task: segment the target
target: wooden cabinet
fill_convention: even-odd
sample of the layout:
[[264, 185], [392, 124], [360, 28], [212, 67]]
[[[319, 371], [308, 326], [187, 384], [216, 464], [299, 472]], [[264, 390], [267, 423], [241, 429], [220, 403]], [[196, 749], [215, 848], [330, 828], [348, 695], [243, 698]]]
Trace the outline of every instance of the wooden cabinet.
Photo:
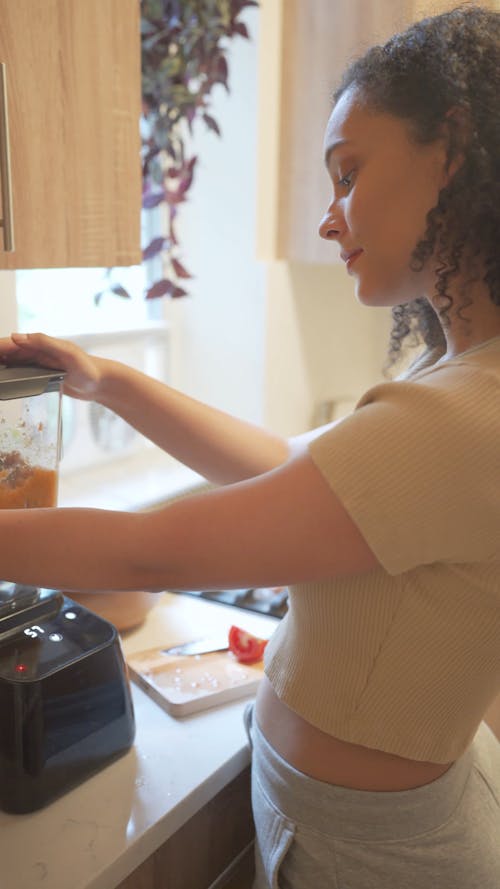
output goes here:
[[[260, 259], [326, 263], [337, 262], [337, 252], [318, 237], [318, 226], [330, 199], [331, 186], [323, 161], [323, 133], [331, 110], [331, 96], [347, 63], [375, 43], [385, 41], [394, 33], [427, 14], [439, 12], [458, 4], [451, 0], [381, 0], [308, 0], [261, 0], [259, 63], [259, 178], [257, 252]], [[490, 0], [484, 5], [499, 6], [500, 0]]]
[[229, 889], [234, 886], [240, 889], [251, 889], [253, 873], [253, 847], [254, 827], [251, 809], [250, 768], [246, 769], [225, 787], [171, 837], [120, 883], [117, 889], [217, 889]]
[[11, 253], [4, 252], [3, 232], [0, 228], [0, 269], [131, 265], [141, 261], [140, 236], [141, 171], [140, 166], [140, 51], [139, 0], [0, 0], [0, 62], [5, 63], [7, 90], [15, 250]]

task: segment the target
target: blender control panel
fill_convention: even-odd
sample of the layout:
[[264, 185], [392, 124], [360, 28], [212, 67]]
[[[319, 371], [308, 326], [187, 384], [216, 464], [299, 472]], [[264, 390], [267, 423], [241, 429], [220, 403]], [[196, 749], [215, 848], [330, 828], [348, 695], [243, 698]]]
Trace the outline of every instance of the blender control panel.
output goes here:
[[113, 638], [116, 632], [113, 626], [104, 621], [91, 612], [68, 599], [64, 598], [61, 609], [54, 615], [38, 620], [3, 639], [0, 634], [0, 679], [23, 681], [40, 680], [61, 668], [84, 657], [87, 653], [108, 644]]

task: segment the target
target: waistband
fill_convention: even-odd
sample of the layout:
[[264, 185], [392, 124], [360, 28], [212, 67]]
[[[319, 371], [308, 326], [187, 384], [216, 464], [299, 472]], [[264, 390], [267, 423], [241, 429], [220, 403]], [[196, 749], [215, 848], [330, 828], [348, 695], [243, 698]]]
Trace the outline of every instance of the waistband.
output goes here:
[[307, 776], [286, 762], [267, 741], [249, 709], [245, 715], [245, 720], [253, 748], [252, 763], [253, 774], [270, 800], [277, 806], [284, 816], [296, 823], [306, 824], [333, 837], [362, 840], [403, 839], [436, 829], [449, 819], [459, 804], [466, 787], [482, 736], [482, 730], [487, 731], [486, 726], [481, 726], [471, 747], [441, 776], [431, 783], [414, 789], [401, 791], [362, 791], [329, 784]]

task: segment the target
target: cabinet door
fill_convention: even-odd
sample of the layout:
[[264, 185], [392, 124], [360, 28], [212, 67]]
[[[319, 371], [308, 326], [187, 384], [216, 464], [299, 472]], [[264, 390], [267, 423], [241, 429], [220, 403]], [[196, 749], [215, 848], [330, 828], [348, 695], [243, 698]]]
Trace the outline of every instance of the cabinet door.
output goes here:
[[131, 265], [141, 261], [140, 233], [141, 172], [140, 167], [140, 41], [139, 0], [0, 0], [0, 61], [6, 64], [15, 247], [14, 253], [3, 252], [3, 234], [0, 228], [0, 269]]

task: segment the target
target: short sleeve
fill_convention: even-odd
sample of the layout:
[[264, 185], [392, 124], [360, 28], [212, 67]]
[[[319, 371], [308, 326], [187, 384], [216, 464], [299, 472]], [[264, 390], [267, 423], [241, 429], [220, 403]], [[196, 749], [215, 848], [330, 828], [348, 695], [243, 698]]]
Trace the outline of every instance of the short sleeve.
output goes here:
[[459, 366], [436, 369], [417, 379], [380, 384], [367, 392], [351, 415], [311, 442], [309, 448], [312, 459], [344, 506], [385, 570], [391, 574], [399, 574], [418, 566], [438, 562], [467, 562], [500, 559], [500, 385], [497, 377], [477, 369]]

